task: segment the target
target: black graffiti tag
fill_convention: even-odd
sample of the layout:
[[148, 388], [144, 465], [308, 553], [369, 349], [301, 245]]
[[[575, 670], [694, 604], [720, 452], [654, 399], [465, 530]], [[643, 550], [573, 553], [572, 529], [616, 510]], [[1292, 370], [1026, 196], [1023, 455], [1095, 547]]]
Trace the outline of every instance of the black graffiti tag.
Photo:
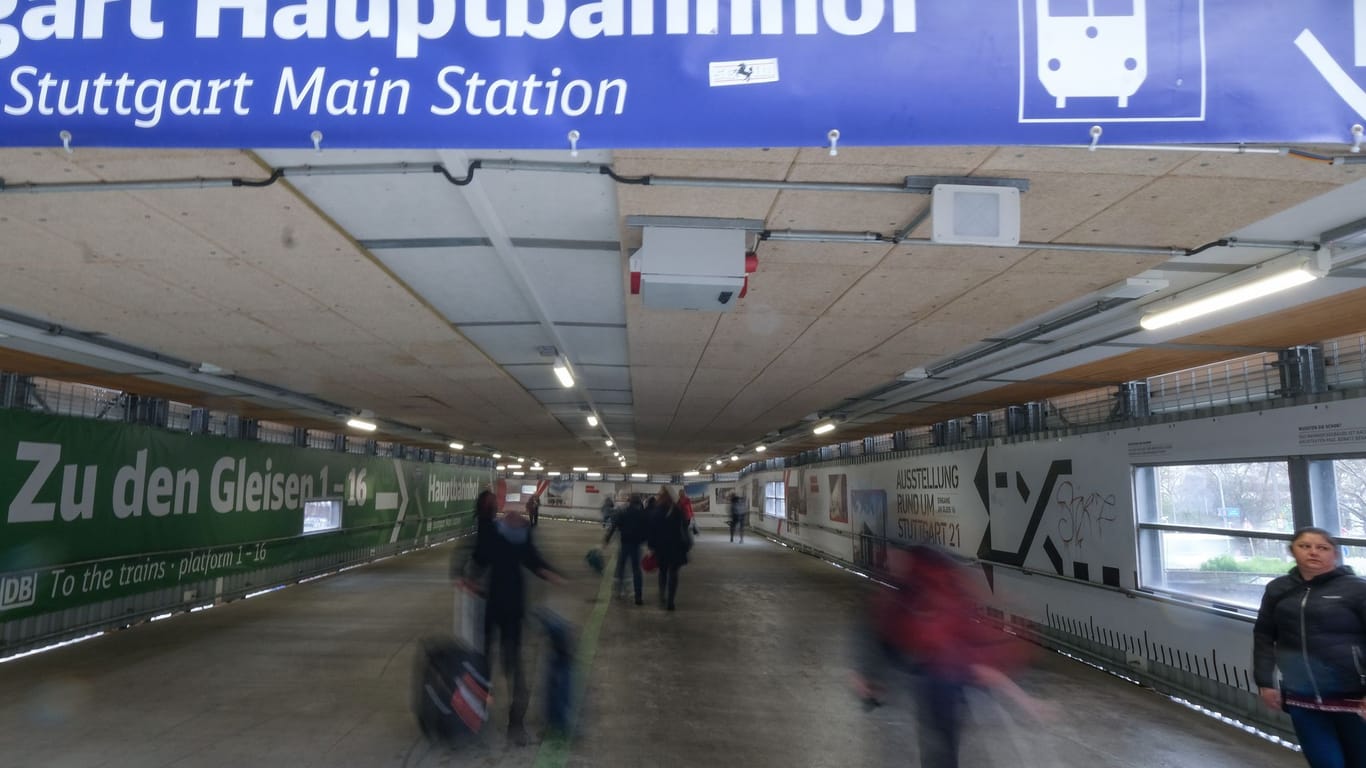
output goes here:
[[1097, 492], [1087, 492], [1077, 489], [1071, 480], [1059, 483], [1054, 500], [1060, 511], [1058, 526], [1059, 539], [1065, 544], [1083, 547], [1089, 535], [1101, 538], [1103, 524], [1116, 521], [1115, 511], [1117, 500], [1115, 494], [1104, 494]]

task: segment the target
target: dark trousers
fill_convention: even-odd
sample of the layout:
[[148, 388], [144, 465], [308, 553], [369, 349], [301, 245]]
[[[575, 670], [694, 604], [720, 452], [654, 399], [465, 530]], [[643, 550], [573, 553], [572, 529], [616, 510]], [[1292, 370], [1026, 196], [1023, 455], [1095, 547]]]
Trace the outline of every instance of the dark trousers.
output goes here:
[[511, 704], [509, 714], [509, 729], [522, 728], [529, 702], [529, 693], [521, 661], [522, 616], [509, 616], [499, 617], [491, 610], [485, 615], [485, 654], [490, 661], [489, 665], [490, 679], [492, 675], [492, 660], [493, 637], [496, 632], [499, 639], [499, 652], [505, 675], [512, 688]]
[[681, 564], [670, 564], [666, 565], [661, 563], [659, 567], [659, 589], [660, 601], [670, 608], [674, 606], [677, 591]]
[[965, 692], [962, 684], [931, 674], [917, 675], [915, 683], [915, 693], [920, 754], [920, 765], [924, 768], [959, 768], [959, 749], [965, 705]]
[[742, 543], [744, 536], [745, 522], [744, 517], [737, 515], [732, 515], [730, 519], [730, 540], [734, 542], [737, 532]]
[[641, 559], [640, 545], [627, 546], [623, 541], [616, 566], [615, 577], [618, 584], [623, 581], [626, 564], [629, 560], [632, 573], [635, 599], [641, 600], [643, 595], [643, 577], [640, 563]]
[[1291, 706], [1286, 708], [1291, 718], [1305, 758], [1311, 768], [1358, 768], [1366, 765], [1366, 722], [1355, 712], [1327, 712]]

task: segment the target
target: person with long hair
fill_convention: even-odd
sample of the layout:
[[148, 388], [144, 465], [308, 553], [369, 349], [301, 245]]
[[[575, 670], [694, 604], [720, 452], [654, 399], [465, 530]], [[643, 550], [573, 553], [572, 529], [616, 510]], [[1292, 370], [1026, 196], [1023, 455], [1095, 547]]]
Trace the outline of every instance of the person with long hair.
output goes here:
[[648, 544], [655, 555], [659, 573], [659, 598], [662, 606], [670, 611], [674, 610], [680, 570], [688, 561], [688, 554], [691, 544], [688, 534], [689, 522], [684, 512], [677, 504], [672, 493], [667, 486], [662, 486], [655, 498], [656, 508]]
[[[1366, 765], [1366, 581], [1356, 576], [1351, 568], [1341, 564], [1338, 546], [1331, 534], [1322, 528], [1307, 527], [1297, 530], [1289, 546], [1296, 565], [1286, 574], [1267, 584], [1254, 628], [1254, 676], [1262, 701], [1268, 706], [1288, 712], [1305, 757], [1311, 768], [1349, 768]], [[1281, 681], [1277, 688], [1274, 674], [1279, 670]]]

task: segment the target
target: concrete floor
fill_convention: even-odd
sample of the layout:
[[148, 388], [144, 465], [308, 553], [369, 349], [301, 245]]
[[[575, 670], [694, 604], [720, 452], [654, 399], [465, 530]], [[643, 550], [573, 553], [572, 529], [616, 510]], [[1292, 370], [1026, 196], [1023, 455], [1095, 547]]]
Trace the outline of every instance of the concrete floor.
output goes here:
[[[119, 632], [81, 644], [0, 665], [0, 765], [80, 768], [150, 766], [508, 766], [626, 768], [645, 766], [916, 766], [913, 720], [904, 700], [864, 713], [849, 691], [850, 634], [870, 584], [858, 577], [755, 537], [732, 546], [723, 532], [704, 532], [683, 575], [676, 613], [658, 609], [654, 582], [647, 579], [646, 606], [604, 600], [606, 584], [587, 569], [582, 556], [602, 534], [597, 526], [546, 521], [539, 536], [548, 557], [574, 579], [563, 588], [542, 590], [542, 599], [583, 629], [581, 650], [592, 655], [578, 739], [516, 748], [503, 745], [507, 700], [499, 698], [490, 733], [453, 748], [430, 745], [419, 735], [407, 703], [415, 641], [425, 634], [449, 630], [453, 613], [446, 572], [450, 546], [416, 553], [248, 600]], [[983, 694], [972, 697], [973, 725], [965, 739], [964, 766], [1193, 766], [1254, 768], [1304, 765], [1301, 756], [1188, 711], [1149, 691], [1051, 654], [1040, 654], [1039, 664], [1019, 677], [1021, 686], [1054, 704], [1052, 716], [1041, 723]], [[538, 637], [531, 645], [527, 671], [539, 687], [542, 648]], [[539, 726], [540, 691], [533, 694], [531, 728]]]

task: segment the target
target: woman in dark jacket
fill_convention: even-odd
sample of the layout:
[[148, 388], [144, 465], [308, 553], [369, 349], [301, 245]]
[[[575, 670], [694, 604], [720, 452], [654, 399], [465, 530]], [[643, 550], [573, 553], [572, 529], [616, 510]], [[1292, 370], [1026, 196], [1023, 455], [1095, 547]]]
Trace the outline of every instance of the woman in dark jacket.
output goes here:
[[680, 568], [687, 563], [691, 541], [688, 534], [689, 523], [684, 512], [675, 502], [672, 494], [667, 487], [662, 487], [656, 497], [656, 509], [649, 544], [655, 555], [659, 571], [659, 593], [661, 603], [670, 611], [674, 610]]
[[[1296, 532], [1290, 547], [1297, 566], [1267, 585], [1254, 629], [1254, 675], [1263, 701], [1269, 706], [1283, 709], [1290, 715], [1305, 757], [1312, 768], [1337, 768], [1366, 765], [1366, 643], [1366, 580], [1356, 577], [1350, 568], [1339, 565], [1338, 546], [1327, 530], [1307, 527]], [[1275, 687], [1275, 670], [1280, 669], [1281, 687]]]

